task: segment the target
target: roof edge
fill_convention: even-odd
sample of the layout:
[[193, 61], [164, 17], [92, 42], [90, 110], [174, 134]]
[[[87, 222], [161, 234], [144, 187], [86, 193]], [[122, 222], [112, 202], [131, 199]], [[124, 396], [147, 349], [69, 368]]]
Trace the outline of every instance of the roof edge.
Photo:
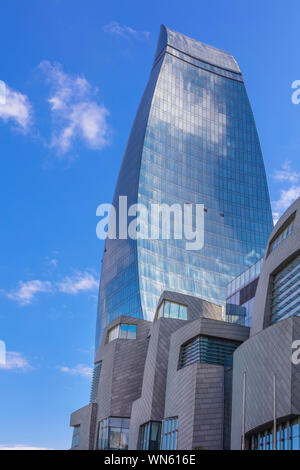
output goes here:
[[156, 59], [167, 45], [168, 45], [194, 58], [210, 64], [217, 67], [236, 73], [241, 74], [240, 68], [236, 60], [232, 55], [225, 51], [188, 37], [169, 28], [162, 24], [160, 28], [160, 33], [155, 56]]

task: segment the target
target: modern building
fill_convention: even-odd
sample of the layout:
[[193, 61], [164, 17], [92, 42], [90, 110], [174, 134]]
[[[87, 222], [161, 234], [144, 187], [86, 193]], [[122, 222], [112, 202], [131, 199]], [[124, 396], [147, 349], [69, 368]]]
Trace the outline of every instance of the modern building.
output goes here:
[[227, 286], [232, 279], [263, 257], [268, 237], [273, 227], [269, 197], [263, 160], [253, 115], [240, 69], [235, 59], [228, 53], [189, 38], [162, 26], [151, 74], [132, 127], [119, 175], [113, 201], [118, 214], [120, 196], [127, 196], [128, 207], [139, 202], [149, 208], [151, 203], [172, 204], [205, 204], [205, 247], [199, 251], [188, 251], [183, 240], [143, 239], [107, 239], [102, 264], [96, 337], [96, 349], [98, 348], [103, 330], [113, 320], [122, 315], [153, 321], [158, 301], [164, 291], [169, 290], [199, 297], [220, 305], [225, 305]]
[[122, 316], [112, 321], [105, 330], [96, 358], [96, 366], [90, 404], [72, 414], [71, 424], [74, 428], [72, 449], [115, 450], [119, 449], [144, 450], [211, 449], [218, 450], [230, 448], [231, 400], [232, 386], [232, 363], [234, 350], [249, 337], [249, 328], [223, 321], [222, 307], [198, 298], [174, 292], [164, 292], [160, 299], [153, 323], [131, 317]]
[[236, 278], [231, 281], [227, 288], [226, 311], [226, 320], [230, 322], [239, 324], [250, 327], [252, 322], [252, 315], [255, 296], [260, 274], [263, 261], [263, 258], [251, 266]]
[[[152, 203], [181, 206], [200, 204], [204, 206], [204, 247], [200, 250], [188, 250], [184, 240], [173, 237], [166, 239], [132, 239], [121, 236], [106, 240], [102, 264], [96, 334], [95, 368], [90, 404], [72, 414], [71, 424], [74, 428], [73, 449], [151, 449], [160, 447], [164, 449], [221, 449], [230, 447], [232, 352], [249, 337], [249, 328], [226, 321], [225, 309], [228, 283], [262, 258], [273, 224], [265, 170], [255, 123], [240, 69], [235, 59], [228, 53], [189, 38], [162, 26], [150, 78], [136, 115], [125, 152], [113, 200], [117, 215], [121, 196], [127, 196], [127, 206], [142, 204], [148, 209]], [[237, 307], [246, 308], [247, 299]], [[247, 282], [256, 282], [250, 273]], [[248, 313], [243, 324], [251, 322]], [[153, 226], [154, 231], [159, 231], [160, 226]]]
[[300, 449], [300, 375], [299, 354], [292, 360], [293, 353], [297, 351], [295, 341], [300, 341], [300, 197], [280, 219], [271, 233], [256, 293], [250, 338], [235, 351], [234, 356], [232, 417], [232, 449], [240, 449], [244, 438], [245, 448], [266, 450], [271, 449]]

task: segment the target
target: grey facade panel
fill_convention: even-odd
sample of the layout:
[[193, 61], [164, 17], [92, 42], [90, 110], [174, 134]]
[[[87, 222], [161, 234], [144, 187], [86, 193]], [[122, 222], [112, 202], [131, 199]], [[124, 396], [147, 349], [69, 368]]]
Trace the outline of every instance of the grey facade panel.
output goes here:
[[274, 228], [269, 239], [269, 244], [280, 231], [288, 219], [295, 213], [294, 227], [292, 233], [284, 240], [271, 252], [267, 249], [256, 293], [255, 301], [254, 305], [251, 335], [255, 335], [263, 329], [270, 325], [271, 315], [272, 278], [275, 273], [288, 264], [291, 259], [296, 255], [300, 253], [300, 198], [297, 199], [283, 215]]
[[[164, 291], [160, 297], [158, 302], [158, 306], [165, 300], [180, 303], [186, 305], [188, 308], [188, 320], [193, 320], [198, 318], [201, 316], [217, 320], [223, 320], [223, 310], [221, 306], [212, 303], [205, 300], [201, 298], [172, 291]], [[157, 319], [157, 312], [156, 317]]]
[[[152, 323], [131, 317], [122, 316], [114, 320], [106, 327], [96, 358], [96, 363], [102, 361], [96, 402], [93, 415], [88, 407], [73, 414], [71, 424], [81, 423], [85, 434], [89, 434], [82, 446], [97, 448], [97, 431], [100, 421], [109, 417], [130, 418], [129, 449], [139, 449], [140, 426], [150, 421], [162, 421], [166, 418], [178, 416], [178, 449], [221, 449], [224, 441], [225, 407], [225, 392], [231, 394], [225, 391], [224, 367], [220, 365], [197, 363], [178, 369], [181, 345], [198, 335], [202, 335], [243, 342], [249, 337], [249, 329], [241, 326], [232, 324], [209, 317], [221, 317], [222, 308], [204, 300], [170, 292], [165, 292], [160, 299], [180, 302], [188, 306], [188, 320], [182, 320], [162, 317]], [[115, 339], [108, 344], [107, 340], [109, 331], [118, 324], [131, 324], [137, 326], [136, 340]]]
[[204, 335], [243, 342], [249, 337], [249, 328], [207, 318], [199, 318], [196, 320], [189, 322], [172, 334], [170, 346], [166, 391], [165, 412], [165, 417], [178, 416], [178, 443], [179, 449], [193, 449], [198, 448], [218, 450], [223, 448], [223, 434], [225, 410], [224, 405], [225, 392], [224, 387], [224, 366], [209, 364], [193, 364], [178, 370], [178, 362], [181, 345], [198, 335]]
[[[141, 395], [143, 377], [148, 345], [147, 337], [149, 333], [151, 324], [146, 321], [122, 316], [116, 319], [108, 325], [104, 332], [101, 344], [96, 357], [97, 362], [102, 361], [102, 365], [99, 383], [97, 399], [98, 408], [97, 419], [97, 423], [108, 416], [130, 418], [131, 414], [132, 403]], [[119, 323], [130, 324], [137, 324], [137, 335], [136, 340], [126, 339], [116, 339], [109, 343], [106, 343], [107, 331]], [[97, 444], [95, 441], [95, 448]]]
[[139, 430], [141, 425], [146, 423], [151, 420], [154, 421], [162, 421], [164, 414], [165, 399], [166, 379], [167, 375], [169, 346], [171, 334], [185, 323], [183, 320], [161, 318], [154, 322], [151, 329], [151, 333], [143, 377], [143, 381], [141, 397], [137, 401], [133, 403], [130, 428], [129, 449], [137, 449], [139, 445]]
[[71, 450], [88, 450], [93, 449], [93, 444], [95, 429], [95, 417], [97, 410], [97, 404], [90, 404], [86, 406], [79, 409], [72, 413], [70, 420], [70, 426], [80, 426], [79, 439], [78, 445]]
[[[250, 339], [238, 348], [234, 354], [232, 416], [232, 448], [237, 449], [241, 447], [242, 418], [243, 375], [246, 371], [247, 386], [246, 391], [247, 396], [246, 413], [246, 433], [252, 433], [257, 430], [264, 429], [268, 426], [272, 428], [273, 412], [274, 375], [276, 376], [277, 416], [279, 423], [291, 417], [300, 415], [300, 375], [299, 366], [292, 365], [292, 345], [293, 341], [300, 339], [300, 316], [293, 316], [272, 323], [272, 305], [274, 293], [274, 277], [284, 269], [300, 252], [300, 197], [283, 215], [274, 228], [270, 236], [256, 293]], [[291, 221], [293, 221], [293, 230], [284, 238], [279, 238]], [[295, 285], [291, 285], [286, 288], [294, 293]], [[281, 292], [279, 297], [284, 298], [285, 292]], [[277, 240], [277, 246], [272, 245]]]
[[234, 354], [232, 413], [232, 449], [240, 449], [241, 444], [242, 422], [243, 384], [243, 376], [246, 371], [246, 433], [260, 428], [273, 421], [273, 409], [274, 375], [276, 376], [277, 390], [277, 419], [281, 420], [286, 417], [299, 414], [299, 367], [292, 365], [292, 343], [300, 331], [300, 317], [292, 317], [275, 324], [252, 337], [238, 348]]

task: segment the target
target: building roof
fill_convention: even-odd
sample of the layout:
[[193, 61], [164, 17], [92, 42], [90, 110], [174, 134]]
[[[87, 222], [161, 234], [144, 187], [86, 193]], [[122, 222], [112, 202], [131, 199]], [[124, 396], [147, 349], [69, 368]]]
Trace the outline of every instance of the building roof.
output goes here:
[[236, 73], [242, 73], [237, 62], [233, 56], [227, 52], [188, 37], [182, 34], [168, 28], [164, 25], [161, 26], [160, 36], [156, 53], [157, 57], [163, 49], [168, 45], [186, 54], [215, 66], [232, 71]]

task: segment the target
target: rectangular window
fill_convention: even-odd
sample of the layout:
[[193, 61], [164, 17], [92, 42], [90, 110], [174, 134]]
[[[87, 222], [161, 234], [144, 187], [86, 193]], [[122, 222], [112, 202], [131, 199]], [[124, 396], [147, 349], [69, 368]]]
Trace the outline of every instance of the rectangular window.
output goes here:
[[162, 430], [161, 449], [164, 450], [177, 450], [177, 446], [178, 424], [178, 417], [174, 417], [172, 418], [168, 418], [163, 421]]
[[123, 418], [109, 417], [99, 422], [98, 435], [98, 450], [128, 450], [128, 438], [129, 434], [130, 418]]
[[188, 319], [187, 310], [187, 306], [173, 302], [167, 301], [163, 301], [158, 310], [158, 318], [161, 317], [177, 319], [186, 320]]
[[152, 421], [154, 422], [149, 422], [141, 426], [140, 431], [140, 450], [159, 450], [160, 448], [161, 430], [161, 424], [160, 422], [156, 422]]
[[[300, 448], [299, 444], [300, 440], [299, 429], [299, 418], [294, 419], [294, 420], [278, 425], [277, 430], [276, 442], [277, 446], [277, 450], [299, 450]], [[267, 429], [267, 430], [254, 435], [250, 436], [250, 450], [274, 450], [274, 429]]]
[[271, 242], [269, 248], [269, 253], [270, 253], [284, 240], [292, 233], [294, 224], [295, 216], [295, 212], [288, 220], [282, 228], [276, 235], [274, 239]]
[[289, 317], [300, 314], [300, 254], [282, 270], [274, 276], [273, 280], [272, 301], [272, 317], [271, 322], [274, 323]]
[[91, 391], [90, 398], [90, 403], [92, 403], [96, 401], [98, 390], [99, 383], [101, 370], [102, 364], [102, 362], [100, 362], [94, 366], [93, 374]]
[[108, 343], [116, 339], [136, 339], [136, 333], [137, 329], [136, 325], [123, 324], [119, 324], [114, 327], [108, 331], [107, 339], [107, 343]]
[[179, 365], [180, 369], [194, 363], [202, 363], [219, 364], [231, 368], [233, 359], [233, 354], [235, 350], [240, 344], [239, 342], [232, 341], [224, 339], [211, 337], [200, 335], [195, 338], [181, 347]]
[[77, 447], [79, 444], [80, 426], [81, 425], [75, 425], [73, 431], [72, 444], [72, 448]]

